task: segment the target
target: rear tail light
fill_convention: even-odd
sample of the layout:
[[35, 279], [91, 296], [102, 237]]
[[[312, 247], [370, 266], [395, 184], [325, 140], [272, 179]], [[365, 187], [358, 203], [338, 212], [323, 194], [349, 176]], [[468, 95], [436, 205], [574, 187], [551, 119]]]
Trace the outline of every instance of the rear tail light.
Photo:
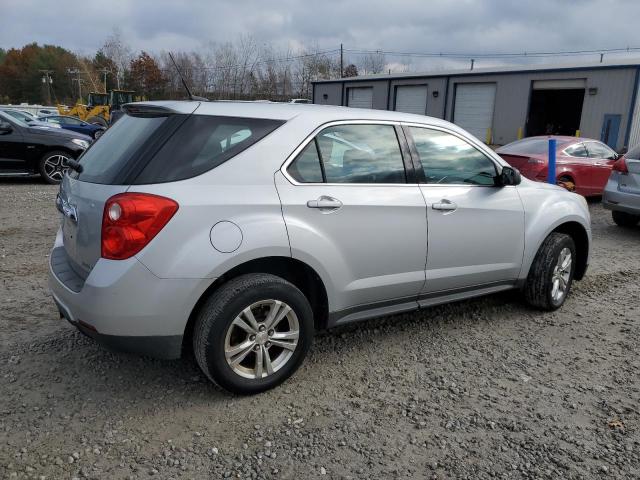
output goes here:
[[178, 210], [178, 204], [174, 201], [164, 197], [142, 193], [124, 193], [113, 196], [107, 201], [104, 208], [102, 224], [101, 257], [108, 259], [119, 260], [129, 258], [143, 249], [164, 227]]
[[628, 174], [629, 173], [627, 165], [624, 157], [623, 157], [614, 162], [614, 163], [611, 170], [616, 171], [621, 173]]

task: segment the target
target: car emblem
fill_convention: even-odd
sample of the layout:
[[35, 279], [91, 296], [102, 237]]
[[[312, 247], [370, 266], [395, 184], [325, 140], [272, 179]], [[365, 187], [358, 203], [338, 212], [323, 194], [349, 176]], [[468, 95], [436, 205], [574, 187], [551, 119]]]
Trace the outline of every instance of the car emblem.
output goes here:
[[63, 215], [71, 220], [75, 224], [79, 223], [78, 222], [77, 207], [66, 199], [64, 199], [59, 193], [56, 197], [56, 207]]

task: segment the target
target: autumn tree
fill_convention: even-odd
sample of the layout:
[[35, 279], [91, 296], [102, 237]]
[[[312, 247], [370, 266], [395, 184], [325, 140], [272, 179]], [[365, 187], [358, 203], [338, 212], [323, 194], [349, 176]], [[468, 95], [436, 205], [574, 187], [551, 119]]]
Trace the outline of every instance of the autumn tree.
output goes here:
[[344, 72], [344, 77], [353, 77], [358, 76], [358, 70], [355, 64], [350, 64], [345, 67]]
[[129, 85], [139, 94], [149, 98], [159, 98], [163, 93], [166, 86], [166, 80], [160, 68], [154, 58], [150, 56], [147, 52], [142, 51], [135, 59], [131, 60], [129, 68]]

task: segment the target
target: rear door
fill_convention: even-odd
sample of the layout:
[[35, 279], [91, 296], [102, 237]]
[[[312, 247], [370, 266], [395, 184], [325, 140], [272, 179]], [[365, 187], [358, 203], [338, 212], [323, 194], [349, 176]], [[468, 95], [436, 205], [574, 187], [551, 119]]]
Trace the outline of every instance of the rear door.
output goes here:
[[461, 291], [487, 285], [492, 286], [511, 284], [517, 279], [521, 268], [524, 246], [524, 210], [516, 186], [495, 187], [495, 177], [498, 172], [498, 165], [478, 148], [456, 133], [440, 129], [410, 126], [405, 129], [412, 140], [424, 174], [424, 181], [419, 185], [427, 203], [428, 237], [428, 252], [425, 285], [422, 296], [424, 301], [435, 294]]
[[407, 174], [411, 180], [412, 171], [406, 150], [402, 130], [390, 124], [372, 123], [340, 124], [323, 129], [295, 153], [295, 157], [276, 176], [276, 184], [281, 200], [293, 256], [311, 265], [330, 279], [330, 298], [335, 299], [331, 307], [332, 311], [356, 310], [389, 301], [416, 305], [417, 296], [424, 284], [427, 243], [426, 206], [417, 183], [408, 183]]

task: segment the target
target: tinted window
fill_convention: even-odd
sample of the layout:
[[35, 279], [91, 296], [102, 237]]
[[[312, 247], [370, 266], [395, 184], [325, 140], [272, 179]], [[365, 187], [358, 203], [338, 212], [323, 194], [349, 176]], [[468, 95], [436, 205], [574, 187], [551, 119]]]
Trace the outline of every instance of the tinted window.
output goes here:
[[614, 158], [616, 155], [614, 151], [607, 146], [601, 143], [597, 142], [587, 142], [586, 147], [591, 158], [598, 158], [605, 159]]
[[458, 137], [445, 132], [423, 128], [415, 128], [410, 128], [426, 178], [426, 183], [435, 184], [460, 184], [491, 185], [495, 184], [496, 169], [494, 163], [483, 153], [470, 144]]
[[328, 183], [406, 183], [403, 160], [394, 127], [390, 125], [342, 125], [327, 128], [316, 137], [326, 177]]
[[319, 183], [323, 182], [323, 176], [315, 140], [307, 145], [303, 151], [299, 154], [291, 165], [287, 169], [288, 173], [297, 181], [301, 183]]
[[169, 182], [194, 177], [214, 168], [251, 146], [283, 123], [282, 121], [251, 118], [191, 115], [167, 141], [146, 166], [133, 183], [142, 184]]
[[568, 147], [564, 150], [566, 154], [567, 154], [573, 157], [577, 157], [584, 158], [588, 157], [588, 154], [586, 149], [582, 143], [572, 145]]
[[537, 138], [535, 139], [525, 139], [508, 144], [496, 150], [500, 153], [513, 154], [541, 154], [548, 153], [548, 139], [543, 139]]
[[79, 180], [93, 183], [112, 184], [125, 167], [133, 158], [136, 153], [155, 131], [166, 121], [168, 117], [162, 117], [142, 118], [125, 115], [115, 124], [105, 131], [99, 142], [95, 142], [79, 159], [83, 167], [83, 172], [77, 175]]

